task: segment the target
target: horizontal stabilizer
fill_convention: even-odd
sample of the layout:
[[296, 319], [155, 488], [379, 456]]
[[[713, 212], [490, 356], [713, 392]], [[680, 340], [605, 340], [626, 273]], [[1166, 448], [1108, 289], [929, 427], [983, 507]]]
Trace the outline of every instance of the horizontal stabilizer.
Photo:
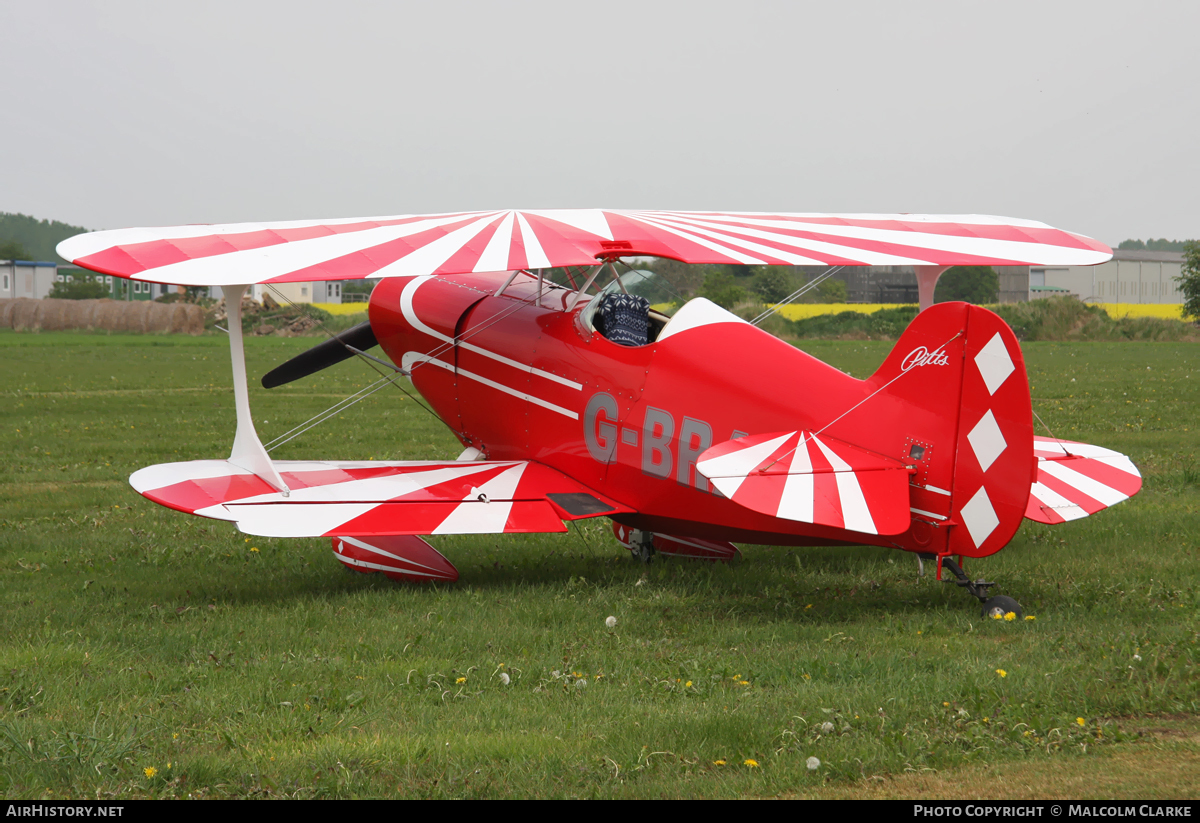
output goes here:
[[827, 436], [801, 431], [748, 436], [716, 445], [701, 454], [695, 466], [722, 494], [746, 508], [781, 519], [828, 526], [869, 534], [898, 534], [908, 530], [911, 517], [908, 488], [911, 471], [905, 464]]
[[567, 531], [562, 521], [631, 511], [547, 466], [530, 461], [310, 462], [277, 460], [274, 464], [291, 491], [283, 495], [253, 474], [220, 459], [156, 465], [133, 473], [129, 482], [141, 495], [170, 508], [210, 518], [232, 521], [246, 534], [274, 537], [306, 537], [352, 535], [359, 537], [407, 535], [555, 532]]
[[1125, 455], [1094, 445], [1035, 436], [1034, 448], [1038, 467], [1037, 477], [1032, 486], [1025, 517], [1038, 522], [1056, 524], [1085, 517], [1132, 497], [1142, 487], [1142, 478], [1136, 466]]

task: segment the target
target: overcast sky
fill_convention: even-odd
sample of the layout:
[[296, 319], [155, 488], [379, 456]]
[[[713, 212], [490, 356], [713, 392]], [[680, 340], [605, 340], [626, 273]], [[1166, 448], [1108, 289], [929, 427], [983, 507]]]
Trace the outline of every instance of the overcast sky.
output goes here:
[[1128, 237], [1200, 238], [1200, 61], [1200, 3], [738, 2], [306, 2], [162, 3], [6, 0], [0, 5], [0, 79], [5, 115], [0, 131], [0, 209], [97, 228], [395, 214], [475, 209], [580, 207], [857, 212], [983, 213], [1037, 219], [1114, 244]]

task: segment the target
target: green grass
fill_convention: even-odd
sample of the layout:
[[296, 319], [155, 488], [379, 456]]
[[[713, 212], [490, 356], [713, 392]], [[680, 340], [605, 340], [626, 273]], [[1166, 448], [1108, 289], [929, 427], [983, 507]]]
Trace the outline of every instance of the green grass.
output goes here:
[[[1057, 435], [1106, 445], [1129, 454], [1147, 476], [1141, 495], [1098, 516], [1056, 528], [1027, 523], [1004, 553], [967, 566], [1022, 602], [1033, 622], [983, 621], [959, 589], [918, 577], [910, 556], [877, 548], [747, 549], [741, 565], [634, 564], [612, 538], [606, 521], [585, 521], [568, 535], [433, 538], [463, 575], [455, 586], [412, 587], [342, 571], [325, 540], [248, 540], [227, 525], [162, 510], [128, 489], [127, 475], [146, 464], [227, 455], [234, 424], [225, 338], [0, 333], [1, 446], [7, 457], [0, 490], [0, 788], [6, 797], [636, 797], [843, 796], [877, 784], [872, 778], [991, 769], [1097, 769], [1131, 745], [1149, 717], [1198, 714], [1200, 364], [1194, 344], [1032, 343], [1025, 346], [1036, 411]], [[284, 458], [405, 459], [454, 457], [458, 443], [425, 412], [395, 390], [378, 394], [280, 450]], [[348, 362], [287, 387], [251, 392], [264, 440], [284, 431], [374, 378], [362, 364]], [[860, 377], [872, 372], [891, 346], [877, 341], [805, 341], [801, 347]], [[248, 339], [249, 374], [257, 376], [313, 343], [307, 339]], [[1177, 775], [1196, 795], [1195, 758], [1162, 759]]]

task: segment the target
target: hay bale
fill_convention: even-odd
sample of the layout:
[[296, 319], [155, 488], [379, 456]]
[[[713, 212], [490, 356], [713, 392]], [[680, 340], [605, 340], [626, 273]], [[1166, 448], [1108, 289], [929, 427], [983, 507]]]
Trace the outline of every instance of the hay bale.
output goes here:
[[82, 300], [13, 298], [0, 300], [0, 328], [11, 328], [18, 331], [92, 329], [114, 332], [203, 334], [205, 309], [197, 305], [178, 303], [165, 304], [148, 301], [119, 301], [108, 299]]
[[27, 298], [7, 298], [5, 299], [0, 299], [0, 328], [13, 328], [13, 318], [16, 306], [19, 301]]
[[75, 319], [77, 301], [47, 298], [43, 300], [37, 326], [44, 331], [60, 331], [65, 329], [72, 328], [71, 322]]
[[101, 300], [94, 318], [95, 328], [110, 332], [120, 331], [121, 324], [126, 303], [122, 301], [106, 300]]
[[12, 328], [19, 331], [38, 330], [39, 326], [39, 314], [42, 301], [36, 299], [22, 298], [17, 300], [12, 313]]

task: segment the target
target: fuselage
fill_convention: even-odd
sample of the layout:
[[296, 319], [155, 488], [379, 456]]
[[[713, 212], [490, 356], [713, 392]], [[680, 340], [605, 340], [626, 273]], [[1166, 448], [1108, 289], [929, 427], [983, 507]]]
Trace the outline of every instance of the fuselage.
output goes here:
[[[719, 309], [682, 308], [648, 345], [628, 347], [611, 342], [588, 322], [587, 299], [570, 308], [575, 292], [546, 285], [539, 297], [537, 280], [521, 275], [497, 296], [508, 273], [386, 279], [375, 288], [370, 303], [370, 323], [385, 353], [411, 372], [414, 385], [463, 444], [489, 459], [530, 459], [549, 465], [638, 512], [616, 518], [633, 527], [685, 536], [774, 545], [871, 543], [918, 551], [930, 551], [927, 533], [882, 537], [775, 518], [749, 510], [722, 497], [695, 468], [698, 456], [711, 446], [746, 434], [818, 429], [889, 457], [903, 460], [912, 438], [900, 438], [886, 421], [902, 413], [920, 430], [922, 415], [934, 421], [944, 413], [931, 399], [928, 409], [898, 408], [894, 398], [877, 394], [875, 385], [848, 375]], [[917, 490], [916, 502], [934, 512], [947, 503]]]

